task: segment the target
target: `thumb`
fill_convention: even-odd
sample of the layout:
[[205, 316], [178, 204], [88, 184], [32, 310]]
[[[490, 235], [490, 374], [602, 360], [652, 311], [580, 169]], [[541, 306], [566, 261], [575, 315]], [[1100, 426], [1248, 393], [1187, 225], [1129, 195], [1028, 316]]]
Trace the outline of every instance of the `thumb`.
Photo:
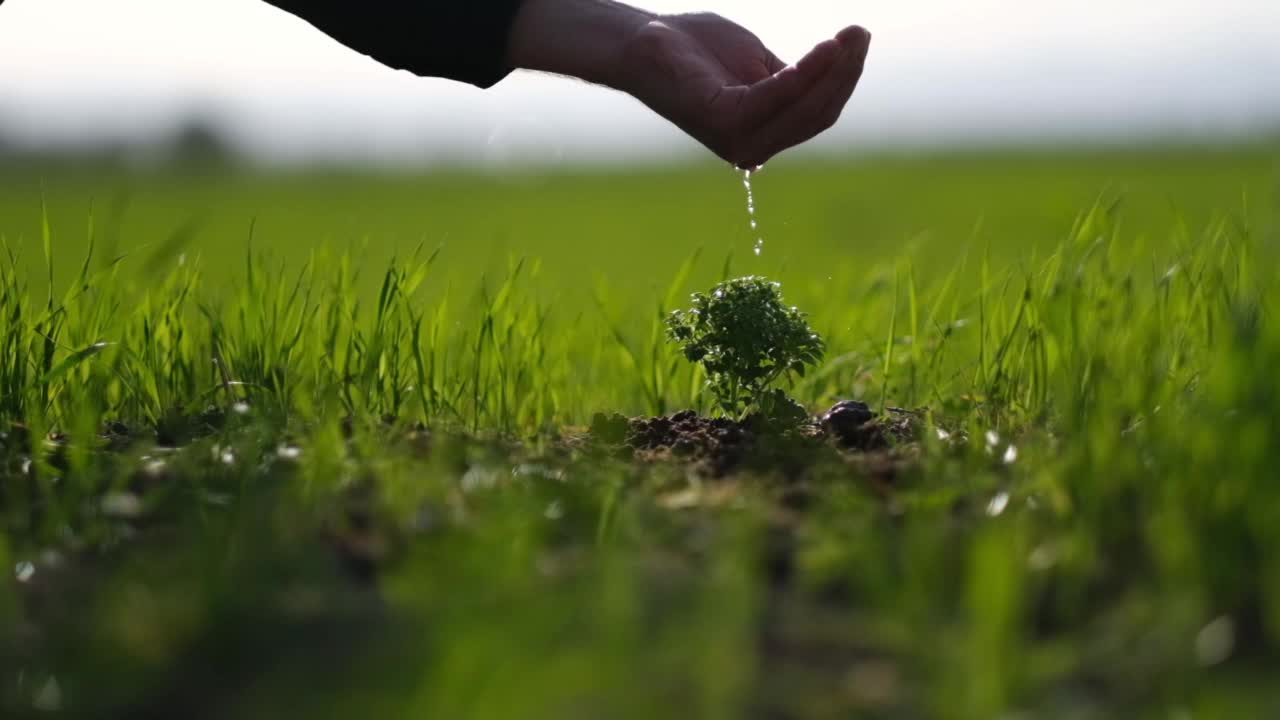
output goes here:
[[811, 85], [823, 76], [840, 55], [841, 45], [837, 40], [828, 40], [819, 44], [795, 65], [783, 68], [766, 78], [748, 87], [742, 102], [742, 123], [744, 128], [756, 128], [802, 97]]

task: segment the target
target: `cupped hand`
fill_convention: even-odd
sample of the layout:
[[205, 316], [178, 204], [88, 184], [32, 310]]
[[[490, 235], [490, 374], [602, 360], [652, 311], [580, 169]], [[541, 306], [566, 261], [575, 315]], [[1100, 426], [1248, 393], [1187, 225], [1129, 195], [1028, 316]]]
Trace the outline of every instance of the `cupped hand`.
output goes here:
[[628, 92], [691, 135], [723, 159], [741, 168], [756, 168], [780, 152], [815, 137], [836, 123], [862, 76], [871, 37], [861, 26], [845, 28], [833, 39], [823, 41], [792, 67], [782, 62], [750, 31], [715, 14], [664, 16], [644, 24], [622, 45], [617, 87]]

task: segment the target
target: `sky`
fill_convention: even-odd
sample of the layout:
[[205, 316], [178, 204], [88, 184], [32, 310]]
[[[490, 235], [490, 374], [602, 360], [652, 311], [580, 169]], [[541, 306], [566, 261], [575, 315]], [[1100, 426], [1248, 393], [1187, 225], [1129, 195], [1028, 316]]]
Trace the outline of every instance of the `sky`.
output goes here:
[[[387, 69], [260, 0], [0, 0], [0, 136], [36, 144], [91, 144], [106, 139], [141, 141], [162, 137], [193, 114], [214, 118], [243, 148], [267, 160], [328, 159], [418, 164], [438, 159], [480, 163], [613, 161], [693, 155], [698, 147], [629, 97], [566, 79], [519, 72], [490, 91]], [[643, 5], [655, 11], [715, 10], [753, 29], [779, 56], [791, 61], [845, 24], [862, 24], [875, 36], [863, 82], [840, 124], [808, 149], [823, 152], [883, 146], [1081, 138], [1125, 139], [1167, 135], [1221, 136], [1280, 126], [1280, 2], [1273, 0], [856, 0], [651, 0]]]

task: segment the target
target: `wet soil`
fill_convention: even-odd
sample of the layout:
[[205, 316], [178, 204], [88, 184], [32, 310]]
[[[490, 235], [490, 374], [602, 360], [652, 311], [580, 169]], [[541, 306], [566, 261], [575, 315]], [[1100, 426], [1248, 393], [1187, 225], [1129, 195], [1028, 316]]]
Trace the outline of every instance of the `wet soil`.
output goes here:
[[884, 415], [875, 415], [865, 404], [847, 401], [839, 403], [823, 415], [795, 425], [777, 425], [760, 416], [751, 416], [741, 421], [723, 417], [707, 418], [688, 410], [665, 416], [629, 418], [619, 414], [594, 416], [590, 429], [590, 441], [620, 457], [644, 462], [677, 461], [692, 463], [710, 475], [720, 477], [741, 470], [800, 470], [822, 459], [847, 459], [859, 455], [863, 461], [887, 461], [904, 453], [916, 439], [919, 427], [918, 416], [907, 411], [893, 410]]

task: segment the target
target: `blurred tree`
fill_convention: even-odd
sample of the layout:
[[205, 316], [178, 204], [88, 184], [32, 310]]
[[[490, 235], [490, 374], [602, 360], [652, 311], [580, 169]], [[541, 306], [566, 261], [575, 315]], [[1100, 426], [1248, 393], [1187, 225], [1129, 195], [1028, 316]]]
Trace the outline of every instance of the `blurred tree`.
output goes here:
[[232, 164], [236, 154], [230, 143], [226, 141], [224, 134], [213, 121], [203, 115], [193, 115], [182, 123], [172, 137], [169, 143], [168, 158], [173, 164], [191, 168], [206, 169], [220, 168]]

